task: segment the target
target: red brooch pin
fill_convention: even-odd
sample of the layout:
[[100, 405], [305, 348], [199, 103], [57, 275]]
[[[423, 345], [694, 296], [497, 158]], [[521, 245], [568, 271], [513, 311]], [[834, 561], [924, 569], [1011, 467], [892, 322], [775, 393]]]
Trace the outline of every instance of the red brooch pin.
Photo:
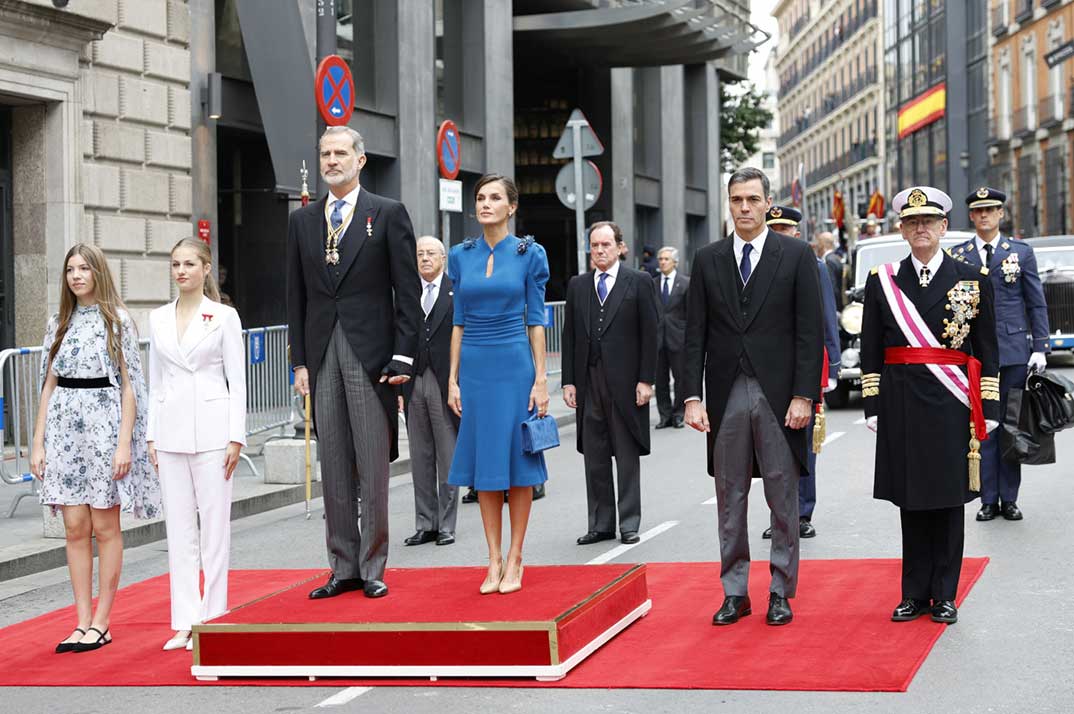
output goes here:
[[201, 315], [203, 319], [203, 324], [206, 324], [211, 323], [212, 319], [213, 319], [213, 315], [208, 313], [204, 313]]

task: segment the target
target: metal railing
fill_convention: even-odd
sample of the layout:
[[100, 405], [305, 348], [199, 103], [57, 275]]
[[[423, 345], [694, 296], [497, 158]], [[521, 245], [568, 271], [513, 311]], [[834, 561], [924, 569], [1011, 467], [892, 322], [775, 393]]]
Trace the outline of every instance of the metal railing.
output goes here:
[[832, 27], [837, 28], [838, 32], [827, 33], [828, 27], [818, 28], [818, 32], [824, 32], [823, 39], [819, 40], [805, 52], [806, 58], [801, 61], [797, 61], [793, 67], [782, 73], [779, 79], [779, 95], [784, 96], [839, 50], [844, 45], [865, 25], [877, 15], [877, 0], [866, 0], [859, 14], [844, 13]]
[[565, 314], [565, 301], [546, 302], [546, 312], [547, 316], [546, 327], [546, 372], [549, 376], [562, 374], [562, 332]]

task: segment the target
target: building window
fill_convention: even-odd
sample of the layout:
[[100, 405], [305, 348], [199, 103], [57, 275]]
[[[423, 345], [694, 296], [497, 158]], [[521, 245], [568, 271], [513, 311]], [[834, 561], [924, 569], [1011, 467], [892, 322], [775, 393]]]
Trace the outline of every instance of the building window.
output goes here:
[[763, 169], [767, 170], [771, 170], [775, 168], [775, 153], [773, 152], [767, 151], [762, 153], [762, 161]]

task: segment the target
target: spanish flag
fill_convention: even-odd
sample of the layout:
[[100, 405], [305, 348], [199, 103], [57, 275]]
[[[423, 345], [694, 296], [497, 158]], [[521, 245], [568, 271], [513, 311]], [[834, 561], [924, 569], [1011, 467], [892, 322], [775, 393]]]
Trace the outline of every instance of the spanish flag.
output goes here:
[[898, 139], [901, 139], [923, 127], [928, 125], [944, 116], [946, 107], [946, 83], [940, 83], [909, 102], [899, 110], [897, 119]]
[[878, 220], [884, 218], [885, 214], [885, 199], [877, 188], [870, 197], [867, 209], [867, 215], [875, 216]]
[[845, 226], [845, 205], [843, 195], [838, 189], [834, 193], [832, 212], [832, 217], [839, 229], [843, 230]]

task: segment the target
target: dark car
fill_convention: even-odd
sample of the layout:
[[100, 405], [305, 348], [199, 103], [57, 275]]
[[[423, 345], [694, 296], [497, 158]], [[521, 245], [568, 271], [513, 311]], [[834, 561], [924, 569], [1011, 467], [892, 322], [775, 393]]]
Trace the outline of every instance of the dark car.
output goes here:
[[1068, 235], [1029, 238], [1025, 241], [1034, 248], [1048, 313], [1051, 346], [1053, 351], [1063, 350], [1074, 351], [1074, 236]]

